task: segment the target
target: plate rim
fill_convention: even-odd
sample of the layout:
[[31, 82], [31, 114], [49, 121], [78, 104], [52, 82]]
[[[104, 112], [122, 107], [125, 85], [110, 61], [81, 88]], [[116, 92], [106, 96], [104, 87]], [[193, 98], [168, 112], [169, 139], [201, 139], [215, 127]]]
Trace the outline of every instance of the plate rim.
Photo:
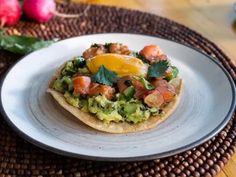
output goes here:
[[[2, 96], [2, 88], [5, 80], [9, 72], [21, 61], [26, 57], [35, 52], [32, 52], [18, 59], [13, 65], [9, 67], [7, 71], [2, 75], [0, 83], [0, 112], [3, 117], [9, 126], [21, 137], [28, 142], [39, 147], [43, 149], [57, 154], [66, 156], [98, 161], [141, 161], [150, 160], [158, 158], [162, 158], [178, 154], [188, 150], [196, 147], [202, 144], [210, 139], [219, 133], [227, 124], [231, 118], [235, 109], [236, 103], [236, 89], [235, 84], [231, 76], [224, 66], [220, 62], [216, 60], [211, 56], [203, 52], [197, 48], [188, 44], [179, 42], [172, 39], [167, 39], [163, 37], [148, 35], [149, 34], [129, 33], [119, 33], [116, 32], [112, 33], [96, 33], [83, 35], [79, 36], [75, 36], [58, 41], [59, 42], [69, 40], [74, 38], [90, 36], [115, 34], [122, 35], [134, 35], [148, 37], [152, 37], [157, 38], [171, 42], [184, 46], [193, 50], [205, 56], [212, 62], [216, 64], [225, 74], [230, 84], [232, 92], [232, 101], [228, 112], [220, 124], [207, 134], [196, 141], [193, 142], [179, 148], [154, 154], [148, 155], [144, 155], [132, 157], [109, 157], [97, 156], [87, 155], [70, 152], [48, 145], [33, 138], [24, 132], [15, 125], [7, 115], [3, 107]], [[45, 48], [35, 51], [36, 52], [44, 49]]]

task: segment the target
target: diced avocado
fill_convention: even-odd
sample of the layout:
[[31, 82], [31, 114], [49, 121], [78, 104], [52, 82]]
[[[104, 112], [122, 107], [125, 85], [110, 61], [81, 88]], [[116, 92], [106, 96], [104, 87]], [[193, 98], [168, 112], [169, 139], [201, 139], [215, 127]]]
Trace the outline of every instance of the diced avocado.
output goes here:
[[145, 112], [144, 110], [144, 116], [145, 120], [149, 118], [151, 114], [150, 111], [146, 110]]
[[71, 78], [67, 77], [68, 76], [63, 76], [61, 80], [63, 82], [64, 82], [69, 85], [69, 84], [73, 83], [72, 82]]
[[72, 96], [69, 92], [65, 92], [64, 96], [67, 102], [71, 105], [75, 107], [79, 107], [79, 101], [80, 103], [79, 98], [76, 98]]
[[136, 123], [141, 122], [149, 118], [151, 114], [151, 112], [147, 109], [145, 107], [141, 102], [135, 100], [131, 100], [131, 102], [124, 104], [124, 110], [125, 120], [129, 122]]
[[135, 94], [135, 90], [133, 86], [131, 86], [127, 88], [123, 91], [125, 92], [123, 93], [126, 99], [129, 100], [132, 98], [133, 98], [134, 94]]
[[173, 78], [176, 78], [179, 72], [178, 68], [174, 66], [172, 67], [173, 71], [172, 72]]
[[138, 123], [148, 119], [150, 116], [150, 112], [148, 111], [143, 111], [139, 108], [141, 107], [138, 107], [135, 112], [131, 114], [126, 117], [126, 121], [136, 123]]
[[157, 113], [159, 111], [158, 108], [153, 107], [148, 110], [152, 113]]
[[129, 115], [130, 114], [134, 113], [136, 111], [138, 107], [138, 105], [133, 103], [129, 103], [131, 104], [125, 104], [124, 107], [124, 112]]
[[120, 101], [126, 101], [127, 100], [124, 94], [120, 94], [120, 93], [116, 95], [117, 100]]
[[115, 110], [109, 113], [107, 113], [100, 111], [98, 111], [96, 115], [97, 115], [98, 118], [106, 123], [110, 123], [112, 121], [116, 122], [123, 121], [123, 119], [121, 115], [116, 111], [118, 110]]

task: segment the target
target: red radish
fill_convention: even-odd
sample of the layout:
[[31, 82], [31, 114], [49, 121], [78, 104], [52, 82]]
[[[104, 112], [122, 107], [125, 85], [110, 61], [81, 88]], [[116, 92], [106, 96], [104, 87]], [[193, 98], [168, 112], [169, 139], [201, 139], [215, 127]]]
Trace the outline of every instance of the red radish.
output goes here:
[[20, 8], [20, 4], [18, 0], [0, 0], [0, 27], [3, 27], [5, 25], [13, 25], [17, 23], [19, 21], [21, 13]]
[[48, 22], [54, 15], [66, 18], [77, 18], [82, 14], [62, 14], [56, 11], [56, 4], [54, 0], [24, 0], [23, 5], [23, 10], [24, 12], [29, 18], [38, 22]]

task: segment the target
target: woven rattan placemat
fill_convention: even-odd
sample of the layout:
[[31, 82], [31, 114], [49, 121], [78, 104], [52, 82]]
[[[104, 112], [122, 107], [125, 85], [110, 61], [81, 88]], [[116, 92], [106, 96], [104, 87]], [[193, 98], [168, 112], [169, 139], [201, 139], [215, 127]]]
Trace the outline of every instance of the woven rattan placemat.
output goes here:
[[[6, 123], [2, 117], [0, 127], [0, 176], [69, 176], [74, 176], [78, 177], [83, 176], [100, 176], [98, 177], [109, 176], [168, 176], [172, 177], [179, 176], [184, 177], [193, 176], [197, 177], [204, 176], [215, 176], [224, 166], [235, 151], [236, 147], [236, 121], [233, 114], [232, 119], [224, 129], [215, 137], [198, 147], [175, 156], [151, 161], [137, 162], [100, 162], [83, 160], [61, 156], [41, 149], [21, 139]], [[110, 7], [98, 6], [93, 5], [87, 8], [87, 13], [78, 19], [64, 19], [56, 18], [46, 24], [39, 24], [27, 21], [22, 21], [15, 26], [8, 29], [9, 33], [29, 35], [37, 36], [46, 39], [58, 38], [62, 39], [75, 36], [94, 33], [115, 32], [123, 32], [147, 34], [155, 36], [162, 37], [190, 45], [198, 49], [220, 61], [229, 72], [235, 81], [236, 79], [235, 67], [219, 48], [214, 44], [195, 32], [184, 26], [164, 18], [146, 13]], [[0, 74], [3, 75], [7, 69], [20, 57], [6, 52], [0, 51]], [[72, 4], [68, 5], [59, 5], [58, 10], [62, 12], [73, 13], [83, 12], [87, 5], [79, 5]]]

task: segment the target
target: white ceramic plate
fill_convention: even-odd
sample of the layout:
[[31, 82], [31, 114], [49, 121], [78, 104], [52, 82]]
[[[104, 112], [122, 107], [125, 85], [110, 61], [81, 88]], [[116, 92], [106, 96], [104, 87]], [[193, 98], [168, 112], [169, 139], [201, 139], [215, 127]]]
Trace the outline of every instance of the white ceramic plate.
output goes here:
[[[96, 35], [81, 36], [61, 41], [49, 47], [30, 54], [26, 56], [19, 61], [10, 69], [2, 83], [1, 92], [1, 98], [2, 112], [6, 119], [19, 134], [34, 144], [57, 153], [72, 156], [100, 160], [144, 160], [169, 156], [197, 146], [217, 134], [228, 122], [235, 108], [235, 87], [232, 79], [222, 66], [207, 56], [189, 47], [167, 40], [149, 36], [130, 34], [94, 34]], [[172, 63], [178, 67], [185, 84], [184, 92], [179, 105], [175, 112], [165, 121], [152, 130], [137, 133], [125, 134], [112, 134], [100, 132], [92, 129], [81, 123], [70, 114], [57, 105], [50, 95], [46, 93], [47, 85], [49, 80], [56, 69], [64, 62], [75, 56], [81, 55], [83, 51], [93, 43], [104, 43], [106, 42], [118, 42], [126, 44], [133, 50], [139, 50], [144, 46], [148, 44], [158, 44], [171, 59]]]

